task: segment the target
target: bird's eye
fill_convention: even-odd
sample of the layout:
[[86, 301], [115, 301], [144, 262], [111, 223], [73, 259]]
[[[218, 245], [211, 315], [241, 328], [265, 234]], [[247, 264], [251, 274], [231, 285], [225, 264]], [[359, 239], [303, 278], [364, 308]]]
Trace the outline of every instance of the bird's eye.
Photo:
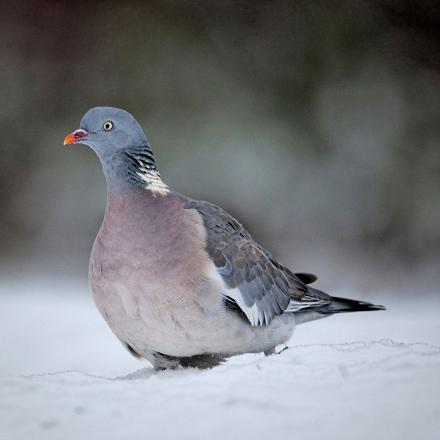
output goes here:
[[105, 131], [111, 131], [113, 128], [113, 122], [111, 121], [106, 121], [103, 125], [104, 132]]

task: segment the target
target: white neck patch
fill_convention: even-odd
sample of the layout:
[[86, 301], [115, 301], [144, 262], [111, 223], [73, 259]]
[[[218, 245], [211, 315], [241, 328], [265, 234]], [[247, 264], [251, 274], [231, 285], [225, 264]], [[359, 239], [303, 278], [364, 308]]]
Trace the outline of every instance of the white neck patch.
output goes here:
[[136, 173], [142, 181], [146, 182], [147, 185], [145, 187], [146, 189], [151, 191], [155, 194], [163, 196], [169, 193], [170, 191], [169, 187], [164, 183], [160, 176], [160, 173], [156, 170], [151, 170], [143, 168], [139, 168], [141, 172]]

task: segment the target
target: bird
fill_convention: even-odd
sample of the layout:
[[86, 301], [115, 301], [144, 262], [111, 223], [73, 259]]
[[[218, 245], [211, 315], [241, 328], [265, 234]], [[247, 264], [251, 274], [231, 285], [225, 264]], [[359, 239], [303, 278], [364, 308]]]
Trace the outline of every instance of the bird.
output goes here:
[[185, 196], [173, 190], [162, 180], [149, 142], [141, 126], [128, 111], [112, 107], [95, 107], [86, 112], [80, 123], [80, 127], [65, 137], [63, 145], [84, 144], [91, 148], [99, 158], [107, 185], [107, 201], [103, 220], [92, 247], [89, 266], [89, 284], [96, 306], [114, 334], [134, 357], [147, 359], [156, 370], [190, 367], [204, 369], [219, 365], [232, 356], [247, 353], [274, 354], [277, 346], [284, 344], [291, 338], [296, 325], [343, 312], [385, 310], [383, 306], [363, 301], [332, 296], [311, 286], [318, 278], [312, 273], [294, 272], [276, 260], [269, 251], [260, 245], [238, 220], [216, 205]]

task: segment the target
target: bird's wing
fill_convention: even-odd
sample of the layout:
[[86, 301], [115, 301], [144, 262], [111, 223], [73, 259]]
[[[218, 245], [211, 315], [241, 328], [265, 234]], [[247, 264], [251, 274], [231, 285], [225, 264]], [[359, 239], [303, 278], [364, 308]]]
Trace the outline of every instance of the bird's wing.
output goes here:
[[207, 241], [206, 250], [215, 267], [215, 276], [223, 280], [225, 304], [244, 313], [252, 326], [258, 326], [269, 325], [274, 317], [285, 312], [294, 312], [307, 308], [324, 306], [330, 302], [329, 296], [314, 289], [309, 289], [305, 284], [314, 280], [314, 276], [307, 274], [302, 274], [298, 277], [288, 269], [280, 264], [263, 248], [259, 245], [237, 220], [220, 208], [207, 202], [188, 200], [187, 208], [196, 210], [202, 217], [207, 233]]
[[311, 284], [315, 282], [318, 278], [315, 274], [302, 272], [296, 272], [295, 275], [297, 277], [305, 284]]

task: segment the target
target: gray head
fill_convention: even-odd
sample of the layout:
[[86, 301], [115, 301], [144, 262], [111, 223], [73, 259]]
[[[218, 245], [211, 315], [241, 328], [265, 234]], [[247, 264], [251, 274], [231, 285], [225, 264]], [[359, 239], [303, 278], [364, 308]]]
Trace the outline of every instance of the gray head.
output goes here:
[[133, 116], [125, 110], [111, 107], [96, 107], [89, 110], [82, 118], [79, 128], [64, 138], [64, 145], [81, 143], [86, 145], [96, 152], [101, 162], [108, 184], [120, 184], [129, 183], [152, 188], [152, 182], [161, 181], [158, 173], [150, 146], [142, 128]]
[[89, 110], [82, 118], [80, 124], [80, 128], [65, 138], [64, 144], [70, 144], [81, 143], [87, 145], [95, 151], [101, 159], [113, 154], [128, 147], [148, 145], [148, 141], [141, 127], [134, 117], [126, 111], [121, 109], [110, 107], [96, 107]]

